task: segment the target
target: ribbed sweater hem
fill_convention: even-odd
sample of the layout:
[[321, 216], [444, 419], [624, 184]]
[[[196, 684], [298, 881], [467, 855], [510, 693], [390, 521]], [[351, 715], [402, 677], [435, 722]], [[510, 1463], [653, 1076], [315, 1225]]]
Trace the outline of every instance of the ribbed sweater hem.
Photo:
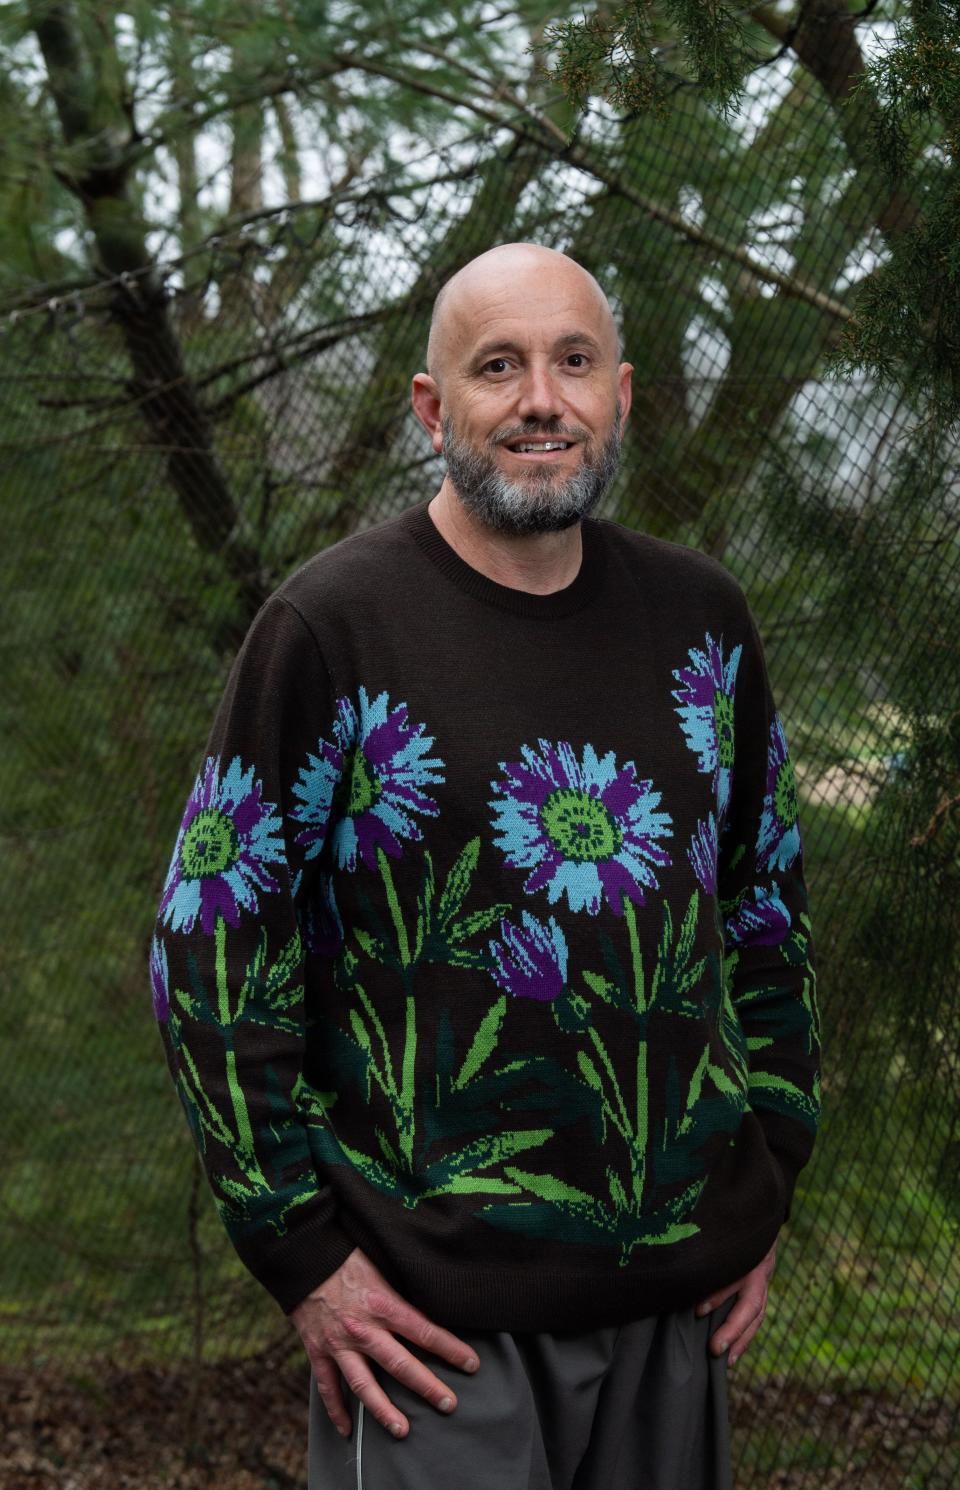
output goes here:
[[512, 1331], [583, 1330], [623, 1324], [631, 1320], [661, 1314], [696, 1304], [757, 1266], [775, 1241], [782, 1222], [776, 1215], [746, 1234], [741, 1231], [716, 1243], [708, 1263], [699, 1255], [695, 1269], [675, 1258], [647, 1272], [635, 1266], [627, 1273], [486, 1268], [452, 1262], [439, 1266], [407, 1255], [383, 1253], [375, 1237], [362, 1234], [351, 1217], [350, 1229], [357, 1243], [406, 1299], [448, 1329]]

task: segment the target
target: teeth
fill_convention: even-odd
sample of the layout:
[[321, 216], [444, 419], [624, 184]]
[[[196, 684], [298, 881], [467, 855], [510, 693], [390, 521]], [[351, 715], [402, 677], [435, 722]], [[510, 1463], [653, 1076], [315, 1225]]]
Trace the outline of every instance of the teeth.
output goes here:
[[566, 442], [534, 442], [517, 444], [514, 448], [518, 453], [547, 451], [558, 450], [566, 450], [570, 445]]

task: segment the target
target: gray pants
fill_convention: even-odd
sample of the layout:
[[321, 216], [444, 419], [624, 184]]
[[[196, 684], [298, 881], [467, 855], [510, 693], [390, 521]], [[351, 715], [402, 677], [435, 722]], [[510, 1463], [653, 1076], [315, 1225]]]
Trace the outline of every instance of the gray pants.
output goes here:
[[437, 1376], [454, 1384], [459, 1403], [449, 1418], [376, 1368], [387, 1394], [410, 1420], [410, 1435], [398, 1442], [344, 1389], [353, 1420], [352, 1438], [343, 1441], [330, 1424], [311, 1379], [308, 1490], [731, 1490], [725, 1359], [710, 1356], [706, 1342], [733, 1305], [731, 1301], [703, 1320], [689, 1310], [585, 1333], [557, 1334], [462, 1333], [458, 1336], [474, 1348], [482, 1365], [473, 1378], [459, 1372], [420, 1352]]

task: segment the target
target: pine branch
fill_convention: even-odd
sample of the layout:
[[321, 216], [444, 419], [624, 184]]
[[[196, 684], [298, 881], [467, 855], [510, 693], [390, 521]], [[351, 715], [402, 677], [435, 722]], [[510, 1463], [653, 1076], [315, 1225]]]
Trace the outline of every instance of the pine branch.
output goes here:
[[[595, 154], [579, 146], [571, 147], [562, 131], [550, 121], [533, 114], [527, 125], [497, 112], [484, 104], [455, 94], [414, 74], [403, 72], [380, 60], [339, 53], [338, 60], [343, 68], [355, 68], [366, 73], [388, 79], [416, 91], [473, 112], [479, 117], [510, 131], [517, 137], [537, 145], [604, 184], [610, 191], [655, 220], [663, 223], [698, 246], [740, 265], [761, 280], [841, 321], [849, 320], [852, 313], [846, 305], [797, 277], [780, 272], [754, 258], [749, 252], [686, 220], [681, 213], [635, 191]], [[533, 113], [525, 105], [517, 104], [526, 116]], [[553, 142], [552, 150], [545, 135]]]

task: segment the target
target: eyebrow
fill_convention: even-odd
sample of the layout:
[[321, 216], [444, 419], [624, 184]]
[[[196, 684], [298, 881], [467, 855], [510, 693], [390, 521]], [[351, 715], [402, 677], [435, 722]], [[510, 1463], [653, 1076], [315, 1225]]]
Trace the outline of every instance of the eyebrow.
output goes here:
[[[481, 344], [474, 352], [470, 360], [472, 365], [478, 365], [498, 355], [509, 353], [523, 355], [523, 350], [517, 343], [503, 339], [496, 339]], [[568, 346], [575, 345], [582, 346], [602, 357], [603, 351], [601, 345], [593, 335], [579, 330], [573, 330], [563, 333], [554, 340], [551, 350], [557, 352]]]

